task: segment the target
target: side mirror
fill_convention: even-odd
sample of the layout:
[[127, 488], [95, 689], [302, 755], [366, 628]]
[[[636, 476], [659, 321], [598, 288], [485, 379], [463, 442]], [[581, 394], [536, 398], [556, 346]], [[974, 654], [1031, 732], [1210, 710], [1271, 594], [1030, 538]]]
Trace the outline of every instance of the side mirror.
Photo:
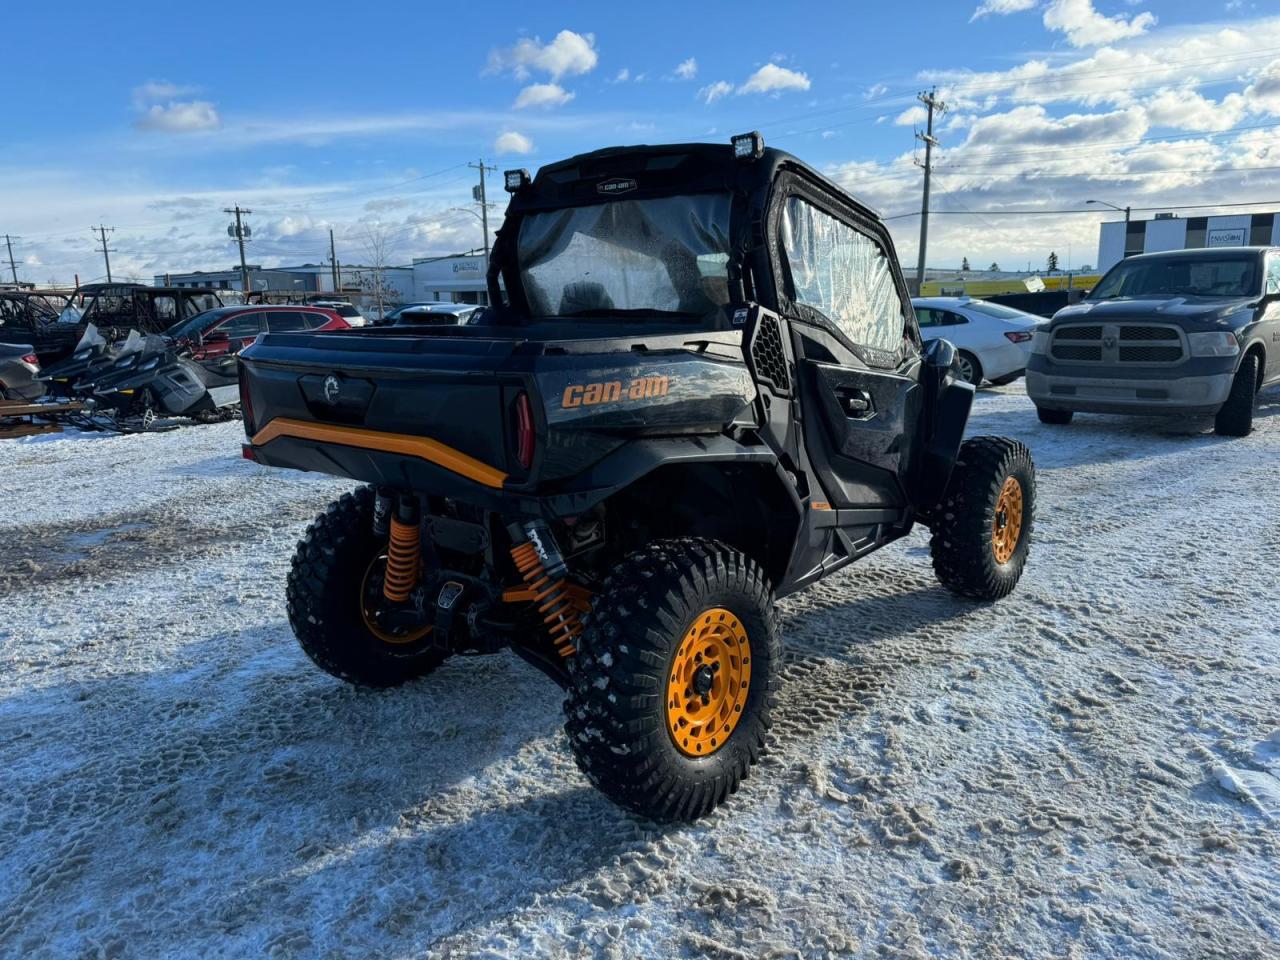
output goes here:
[[950, 341], [940, 338], [926, 341], [924, 348], [923, 360], [926, 365], [937, 370], [944, 372], [949, 369], [955, 361], [956, 353], [956, 348]]

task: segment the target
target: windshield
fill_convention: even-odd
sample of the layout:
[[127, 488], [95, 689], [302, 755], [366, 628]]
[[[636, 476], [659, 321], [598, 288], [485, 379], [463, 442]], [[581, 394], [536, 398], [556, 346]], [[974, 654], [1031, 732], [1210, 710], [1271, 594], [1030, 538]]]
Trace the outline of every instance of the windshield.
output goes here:
[[173, 325], [164, 331], [164, 336], [174, 339], [193, 338], [211, 324], [217, 318], [201, 314], [196, 315]]
[[517, 242], [522, 281], [531, 318], [626, 315], [698, 319], [729, 303], [728, 282], [730, 197], [727, 193], [637, 200], [623, 200], [528, 215], [522, 220]]
[[1245, 297], [1257, 294], [1260, 288], [1258, 258], [1254, 256], [1215, 257], [1210, 255], [1203, 258], [1177, 256], [1171, 257], [1123, 261], [1112, 268], [1093, 290], [1088, 299], [1095, 300], [1115, 298], [1172, 295], [1203, 297]]

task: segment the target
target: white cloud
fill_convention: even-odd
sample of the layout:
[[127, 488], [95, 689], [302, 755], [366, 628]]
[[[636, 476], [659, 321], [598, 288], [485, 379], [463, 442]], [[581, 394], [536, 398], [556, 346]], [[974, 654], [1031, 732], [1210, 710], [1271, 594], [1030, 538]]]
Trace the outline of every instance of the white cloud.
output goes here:
[[615, 83], [626, 83], [630, 78], [630, 73], [629, 69], [624, 67], [617, 72], [612, 82]]
[[1033, 8], [1039, 0], [983, 0], [980, 6], [976, 8], [970, 19], [970, 23], [987, 15], [1006, 15], [1024, 11]]
[[534, 148], [532, 141], [527, 137], [515, 131], [505, 131], [496, 138], [494, 145], [494, 151], [500, 154], [530, 154]]
[[691, 57], [677, 65], [674, 72], [676, 77], [682, 80], [690, 80], [696, 77], [698, 70], [698, 66], [695, 58]]
[[556, 81], [567, 75], [579, 75], [592, 71], [598, 62], [594, 33], [581, 34], [568, 30], [561, 30], [550, 43], [543, 44], [539, 38], [523, 38], [510, 48], [491, 51], [488, 70], [492, 73], [509, 70], [519, 79], [525, 79], [534, 71], [544, 72]]
[[1162, 91], [1145, 104], [1148, 119], [1153, 126], [1165, 126], [1194, 131], [1216, 132], [1229, 129], [1237, 124], [1243, 116], [1247, 106], [1245, 96], [1239, 93], [1228, 94], [1219, 102], [1207, 99], [1191, 89], [1174, 90], [1168, 89]]
[[135, 121], [134, 126], [139, 129], [151, 131], [184, 133], [214, 130], [221, 127], [221, 119], [214, 105], [208, 101], [192, 101], [188, 102], [170, 102], [166, 104], [153, 104]]
[[765, 93], [778, 93], [790, 90], [798, 90], [802, 91], [810, 89], [811, 84], [807, 74], [769, 63], [761, 67], [747, 79], [748, 80], [737, 89], [736, 94]]
[[904, 126], [912, 126], [920, 124], [926, 121], [928, 116], [926, 108], [920, 105], [916, 105], [906, 109], [894, 119], [895, 125]]
[[514, 109], [525, 109], [531, 107], [549, 108], [564, 105], [573, 99], [575, 94], [566, 90], [554, 83], [531, 84], [521, 90], [513, 105]]
[[734, 91], [733, 85], [725, 81], [717, 81], [700, 89], [697, 94], [697, 97], [709, 105]]
[[864, 99], [869, 100], [876, 99], [882, 96], [890, 90], [888, 86], [882, 83], [876, 83], [867, 89], [863, 95]]
[[1108, 17], [1095, 10], [1092, 0], [1051, 0], [1043, 15], [1044, 26], [1050, 30], [1063, 32], [1071, 45], [1077, 47], [1095, 46], [1112, 43], [1141, 35], [1156, 23], [1156, 17], [1148, 12], [1141, 12], [1128, 19], [1122, 16]]
[[132, 91], [132, 98], [135, 109], [144, 110], [151, 104], [167, 100], [172, 100], [199, 92], [198, 87], [175, 84], [164, 80], [151, 80], [134, 87]]
[[1276, 59], [1258, 73], [1243, 93], [1250, 109], [1256, 112], [1280, 116], [1280, 59]]

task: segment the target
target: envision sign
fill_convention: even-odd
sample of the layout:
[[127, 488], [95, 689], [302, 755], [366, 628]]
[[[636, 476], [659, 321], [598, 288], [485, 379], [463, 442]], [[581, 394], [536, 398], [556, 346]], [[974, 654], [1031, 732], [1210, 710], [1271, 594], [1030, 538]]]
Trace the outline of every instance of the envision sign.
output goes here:
[[1246, 243], [1246, 228], [1240, 227], [1238, 228], [1220, 228], [1207, 230], [1205, 247], [1241, 246]]

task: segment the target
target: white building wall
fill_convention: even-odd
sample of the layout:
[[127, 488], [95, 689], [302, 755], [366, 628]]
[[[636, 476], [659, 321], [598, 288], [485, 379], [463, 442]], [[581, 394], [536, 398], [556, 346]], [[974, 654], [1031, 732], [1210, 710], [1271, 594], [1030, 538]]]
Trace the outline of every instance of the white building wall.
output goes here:
[[1125, 232], [1126, 225], [1124, 221], [1107, 221], [1100, 225], [1097, 267], [1098, 272], [1105, 272], [1121, 260], [1124, 254]]
[[1187, 234], [1187, 220], [1180, 218], [1171, 218], [1162, 220], [1152, 220], [1147, 223], [1145, 230], [1144, 253], [1160, 252], [1185, 249]]

